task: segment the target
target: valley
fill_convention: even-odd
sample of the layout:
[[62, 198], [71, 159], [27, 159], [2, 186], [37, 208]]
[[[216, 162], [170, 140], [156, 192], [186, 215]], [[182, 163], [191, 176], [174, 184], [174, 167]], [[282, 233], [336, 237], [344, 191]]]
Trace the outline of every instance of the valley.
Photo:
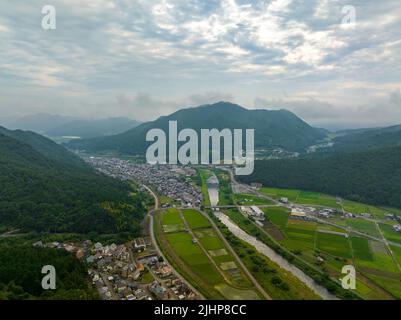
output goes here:
[[[229, 256], [214, 257], [215, 252], [231, 252], [209, 232], [212, 223], [216, 225], [244, 265], [245, 274], [249, 273], [272, 299], [285, 299], [291, 296], [296, 299], [311, 299], [319, 297], [325, 299], [395, 299], [399, 297], [398, 287], [390, 281], [401, 281], [400, 260], [401, 242], [394, 228], [399, 218], [399, 212], [390, 208], [379, 207], [346, 200], [319, 193], [263, 187], [259, 189], [237, 182], [228, 167], [198, 167], [160, 166], [157, 176], [162, 181], [161, 173], [172, 174], [170, 184], [157, 188], [161, 209], [154, 213], [153, 226], [158, 244], [168, 260], [191, 284], [200, 283], [212, 297], [229, 298], [223, 294], [219, 284], [228, 281], [227, 285], [234, 285], [222, 269], [221, 259], [233, 261]], [[353, 292], [344, 291], [338, 282], [343, 265], [352, 264], [357, 268], [357, 289]], [[108, 170], [112, 170], [109, 162], [115, 162], [114, 175], [118, 176], [130, 171], [124, 167], [131, 167], [135, 171], [138, 165], [125, 160], [107, 158]], [[188, 201], [187, 192], [173, 193], [175, 183], [173, 179], [192, 187], [197, 200]], [[218, 199], [211, 202], [209, 179], [214, 175], [218, 180]], [[264, 216], [249, 215], [247, 208], [260, 208]], [[214, 274], [213, 279], [201, 279], [206, 274]], [[100, 158], [96, 158], [96, 165], [101, 168]], [[214, 272], [204, 272], [203, 268], [214, 269]], [[249, 277], [246, 292], [251, 289]], [[298, 288], [296, 295], [292, 288]], [[199, 210], [209, 217], [202, 216]], [[124, 176], [128, 180], [134, 177]]]

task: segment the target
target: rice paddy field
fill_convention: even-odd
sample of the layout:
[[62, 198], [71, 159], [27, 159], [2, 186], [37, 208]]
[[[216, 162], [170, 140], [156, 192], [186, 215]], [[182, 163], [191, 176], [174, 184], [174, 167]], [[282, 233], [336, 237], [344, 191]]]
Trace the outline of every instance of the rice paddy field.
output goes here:
[[[288, 198], [290, 202], [302, 204], [314, 207], [329, 207], [358, 215], [354, 218], [344, 218], [337, 214], [325, 223], [297, 220], [291, 217], [288, 209], [284, 207], [275, 207], [261, 208], [265, 213], [266, 221], [262, 230], [283, 247], [299, 257], [308, 264], [317, 268], [334, 278], [339, 279], [343, 276], [341, 272], [343, 266], [350, 264], [355, 266], [357, 271], [357, 294], [366, 299], [401, 299], [401, 247], [395, 246], [393, 242], [401, 245], [401, 234], [394, 231], [391, 222], [387, 221], [385, 217], [387, 213], [401, 214], [401, 210], [382, 208], [346, 200], [342, 200], [332, 196], [319, 193], [292, 189], [262, 188], [260, 192], [275, 199]], [[244, 216], [236, 210], [225, 210], [226, 214], [246, 231], [251, 234], [256, 234], [261, 231], [254, 224], [250, 224]], [[246, 195], [233, 195], [236, 203], [243, 204], [247, 200], [253, 205], [262, 205], [258, 200]], [[378, 224], [361, 216], [366, 213], [371, 214], [373, 218], [380, 221]], [[389, 246], [382, 241], [383, 236], [390, 242]]]
[[347, 200], [340, 200], [333, 196], [328, 195], [316, 192], [312, 192], [295, 189], [284, 189], [264, 187], [259, 191], [277, 200], [283, 198], [287, 198], [291, 202], [307, 205], [316, 206], [323, 206], [338, 209], [343, 209], [347, 212], [359, 215], [358, 214], [368, 213], [378, 218], [383, 219], [387, 213], [392, 213], [401, 216], [401, 209], [391, 208], [383, 208]]
[[[355, 265], [357, 272], [357, 292], [366, 299], [401, 299], [399, 292], [400, 283], [396, 282], [398, 287], [391, 283], [391, 279], [401, 279], [401, 273], [397, 263], [401, 265], [401, 248], [392, 245], [393, 257], [384, 243], [351, 233], [347, 229], [310, 221], [296, 220], [289, 217], [288, 208], [265, 208], [267, 224], [272, 224], [280, 230], [284, 236], [279, 242], [283, 247], [296, 254], [305, 261], [324, 270], [334, 277], [341, 278], [341, 271], [343, 266], [348, 264]], [[361, 218], [345, 219], [344, 226], [381, 239], [381, 235], [375, 223]], [[401, 237], [392, 228], [390, 224], [379, 224], [384, 236], [389, 240], [397, 241], [401, 244]], [[318, 255], [324, 262], [317, 262]]]
[[342, 206], [338, 202], [336, 198], [331, 196], [319, 193], [314, 192], [310, 192], [294, 189], [288, 189], [266, 188], [262, 188], [261, 192], [272, 197], [276, 199], [284, 198], [288, 198], [289, 201], [302, 204], [309, 205], [325, 206], [339, 209]]
[[189, 209], [188, 210], [168, 209], [155, 216], [155, 232], [159, 245], [172, 265], [192, 284], [208, 299], [216, 299], [220, 300], [224, 299], [257, 300], [263, 297], [259, 291], [255, 288], [236, 259], [215, 230], [209, 220], [198, 211]]

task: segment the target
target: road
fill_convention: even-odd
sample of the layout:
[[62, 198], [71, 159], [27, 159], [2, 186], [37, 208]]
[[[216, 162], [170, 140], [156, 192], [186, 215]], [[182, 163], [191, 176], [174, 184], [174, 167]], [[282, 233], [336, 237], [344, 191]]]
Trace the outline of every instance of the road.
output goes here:
[[[154, 233], [154, 218], [153, 216], [156, 211], [159, 210], [159, 200], [157, 196], [153, 191], [152, 189], [145, 185], [142, 186], [147, 189], [150, 194], [154, 197], [155, 201], [155, 205], [154, 209], [150, 210], [147, 215], [150, 219], [149, 228], [151, 239], [154, 247], [159, 256], [161, 256], [164, 260], [164, 261], [168, 262], [167, 258], [164, 255], [162, 251], [159, 247]], [[206, 300], [204, 296], [196, 289], [179, 273], [175, 269], [171, 264], [169, 264], [175, 276], [188, 286], [191, 290], [199, 296], [202, 300]]]

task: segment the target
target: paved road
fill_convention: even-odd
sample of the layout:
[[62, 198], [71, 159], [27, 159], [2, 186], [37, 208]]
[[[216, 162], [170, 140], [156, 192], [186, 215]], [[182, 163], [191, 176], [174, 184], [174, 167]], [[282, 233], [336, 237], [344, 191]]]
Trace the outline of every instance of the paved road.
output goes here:
[[[158, 245], [154, 232], [154, 218], [153, 216], [155, 213], [159, 208], [159, 200], [157, 196], [148, 186], [144, 185], [143, 185], [151, 194], [154, 197], [155, 201], [155, 205], [154, 209], [148, 212], [148, 216], [150, 220], [149, 227], [150, 234], [153, 245], [159, 256], [161, 256], [164, 260], [164, 261], [168, 262], [168, 259], [166, 258], [161, 250]], [[205, 297], [196, 289], [179, 273], [174, 268], [171, 264], [169, 264], [175, 276], [178, 278], [184, 283], [195, 293], [203, 300], [205, 300]]]

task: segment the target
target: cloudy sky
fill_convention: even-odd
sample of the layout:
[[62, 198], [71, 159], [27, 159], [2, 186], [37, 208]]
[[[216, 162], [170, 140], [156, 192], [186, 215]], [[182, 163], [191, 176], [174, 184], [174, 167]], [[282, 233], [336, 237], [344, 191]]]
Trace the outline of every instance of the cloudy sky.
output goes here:
[[[401, 0], [135, 0], [18, 0], [12, 1], [0, 0], [0, 116], [4, 118], [36, 113], [47, 113], [88, 117], [126, 116], [142, 120], [150, 120], [181, 108], [224, 100], [238, 103], [248, 108], [289, 109], [312, 124], [329, 127], [377, 126], [401, 123]], [[56, 30], [44, 30], [41, 26], [43, 5], [52, 4], [56, 9]], [[356, 21], [352, 20], [354, 10]]]

